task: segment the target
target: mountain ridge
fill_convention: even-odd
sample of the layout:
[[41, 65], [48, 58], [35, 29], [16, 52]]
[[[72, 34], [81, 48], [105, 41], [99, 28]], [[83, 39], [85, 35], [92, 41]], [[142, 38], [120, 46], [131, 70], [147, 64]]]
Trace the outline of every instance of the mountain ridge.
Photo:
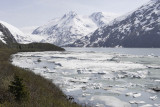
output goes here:
[[[87, 16], [83, 16], [79, 15], [76, 13], [72, 11], [59, 18], [60, 19], [54, 19], [47, 24], [43, 25], [34, 30], [32, 34], [45, 35], [45, 39], [44, 39], [40, 42], [47, 42], [55, 44], [60, 46], [72, 43], [76, 40], [81, 38], [82, 37], [91, 33], [97, 29], [98, 27], [102, 26], [107, 23], [114, 19], [117, 15], [115, 14], [110, 15], [106, 18], [105, 19], [106, 15], [102, 15], [104, 14], [102, 12], [98, 12], [94, 13], [91, 15]], [[98, 21], [96, 18], [96, 15], [100, 17]]]
[[71, 44], [67, 46], [80, 47], [160, 47], [160, 43], [159, 45], [160, 39], [160, 0], [151, 0], [151, 1], [140, 7], [136, 10], [128, 14], [115, 19], [107, 25], [100, 28], [96, 30], [93, 34], [80, 39]]

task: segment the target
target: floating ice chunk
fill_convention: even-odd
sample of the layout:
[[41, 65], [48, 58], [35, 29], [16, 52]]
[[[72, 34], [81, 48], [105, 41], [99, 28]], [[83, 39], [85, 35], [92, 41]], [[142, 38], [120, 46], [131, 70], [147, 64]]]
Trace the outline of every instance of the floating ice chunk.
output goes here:
[[153, 90], [150, 89], [146, 90], [146, 92], [153, 93], [157, 93]]
[[134, 101], [129, 101], [130, 104], [144, 104], [146, 102], [144, 101], [140, 101], [132, 100]]
[[140, 106], [141, 107], [152, 107], [152, 105], [151, 104], [148, 104]]
[[102, 89], [106, 90], [111, 90], [113, 88], [109, 87], [106, 87]]
[[141, 96], [141, 93], [136, 93], [130, 92], [125, 94], [127, 95], [125, 96], [134, 96], [132, 97], [136, 98]]
[[147, 70], [143, 71], [138, 71], [136, 72], [142, 75], [148, 75], [149, 73], [149, 71], [145, 71]]
[[122, 101], [115, 97], [111, 96], [105, 96], [95, 95], [97, 96], [92, 96], [92, 98], [90, 100], [95, 102], [92, 102], [97, 104], [95, 105], [100, 104], [104, 104], [99, 107], [103, 107], [107, 106], [118, 107], [131, 107], [131, 105], [129, 103], [125, 102]]
[[94, 84], [93, 88], [94, 86], [94, 89], [100, 89], [101, 88], [101, 84]]
[[156, 69], [160, 69], [160, 66], [154, 65], [149, 65], [146, 67]]
[[118, 73], [117, 78], [125, 78], [125, 75], [119, 74]]
[[83, 93], [82, 96], [83, 97], [89, 96], [91, 94]]
[[108, 90], [109, 92], [120, 95], [121, 94], [123, 93], [119, 90], [111, 89], [113, 90]]
[[137, 71], [138, 74], [140, 78], [145, 78], [149, 73], [149, 71]]
[[160, 104], [154, 104], [154, 106], [159, 107], [160, 107]]
[[127, 83], [127, 84], [122, 87], [128, 88], [137, 86], [135, 85], [137, 84], [132, 83]]
[[155, 80], [155, 82], [160, 82], [160, 80]]
[[133, 96], [133, 93], [131, 91], [130, 93], [126, 93], [126, 96]]
[[136, 103], [135, 99], [134, 101], [129, 101], [130, 104], [136, 104]]
[[102, 104], [99, 104], [99, 103], [94, 106], [96, 107], [106, 107]]
[[138, 104], [143, 104], [147, 102], [144, 101], [137, 101]]
[[84, 93], [83, 92], [82, 97], [86, 97], [86, 94]]
[[133, 97], [136, 98], [141, 96], [141, 93], [137, 93], [133, 94]]
[[126, 74], [124, 74], [128, 77], [135, 78], [146, 78], [146, 77], [149, 73], [149, 71], [139, 71], [135, 72], [126, 72]]
[[157, 95], [150, 97], [151, 100], [156, 100], [157, 99]]

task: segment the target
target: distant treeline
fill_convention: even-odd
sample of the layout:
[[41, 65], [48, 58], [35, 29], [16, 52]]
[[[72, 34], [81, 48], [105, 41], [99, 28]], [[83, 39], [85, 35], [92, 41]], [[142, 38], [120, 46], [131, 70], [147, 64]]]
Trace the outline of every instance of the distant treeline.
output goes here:
[[46, 43], [37, 43], [23, 44], [18, 44], [18, 43], [6, 45], [7, 44], [0, 43], [0, 48], [4, 48], [15, 49], [21, 52], [25, 52], [32, 51], [30, 52], [41, 51], [64, 51], [66, 50], [62, 48], [52, 44]]

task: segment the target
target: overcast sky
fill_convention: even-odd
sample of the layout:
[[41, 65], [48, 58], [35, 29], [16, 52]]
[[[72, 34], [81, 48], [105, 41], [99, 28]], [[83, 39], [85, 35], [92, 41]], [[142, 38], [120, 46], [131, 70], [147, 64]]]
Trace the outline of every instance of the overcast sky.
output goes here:
[[56, 17], [59, 17], [66, 13], [70, 11], [74, 11], [78, 14], [85, 15], [89, 15], [94, 12], [109, 12], [116, 13], [122, 15], [133, 10], [137, 8], [143, 4], [148, 2], [150, 0], [0, 0], [0, 5], [1, 3], [0, 10], [0, 20], [6, 21], [7, 22], [19, 28], [29, 26], [37, 26], [42, 25], [52, 19]]

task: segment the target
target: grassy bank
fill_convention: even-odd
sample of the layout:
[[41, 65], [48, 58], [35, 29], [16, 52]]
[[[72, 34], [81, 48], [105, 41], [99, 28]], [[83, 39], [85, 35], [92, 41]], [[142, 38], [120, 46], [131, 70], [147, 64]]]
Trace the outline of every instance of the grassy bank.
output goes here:
[[[17, 46], [20, 48], [11, 48], [13, 49], [7, 48], [0, 48], [0, 106], [9, 107], [79, 107], [79, 105], [68, 100], [62, 91], [50, 81], [45, 79], [42, 77], [31, 72], [31, 71], [20, 68], [12, 65], [9, 60], [11, 55], [16, 53], [20, 51], [32, 51], [35, 49], [30, 49], [32, 46], [29, 48], [28, 47], [23, 45], [23, 49], [22, 50], [22, 46]], [[23, 83], [26, 87], [26, 88], [29, 93], [29, 99], [20, 103], [15, 101], [13, 94], [11, 94], [8, 90], [8, 86], [10, 85], [14, 78], [14, 75], [16, 75], [23, 79]], [[38, 49], [38, 50], [35, 51], [43, 51]], [[27, 48], [24, 49], [24, 47], [25, 47]], [[38, 46], [40, 45], [35, 45]]]

